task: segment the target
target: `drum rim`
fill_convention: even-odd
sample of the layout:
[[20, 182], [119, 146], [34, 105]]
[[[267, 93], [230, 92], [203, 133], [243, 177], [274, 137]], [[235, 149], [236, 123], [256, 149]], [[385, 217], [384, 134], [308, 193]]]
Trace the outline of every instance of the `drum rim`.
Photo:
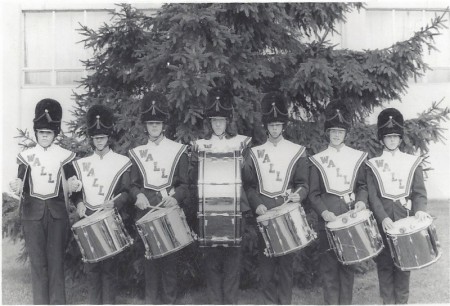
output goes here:
[[271, 256], [266, 256], [269, 257], [277, 257], [286, 255], [294, 252], [299, 251], [307, 246], [313, 242], [313, 241], [317, 238], [312, 236], [312, 238], [306, 242], [306, 243], [296, 247], [290, 250], [282, 252], [274, 253], [273, 252]]
[[400, 264], [399, 266], [395, 260], [394, 261], [394, 265], [398, 268], [403, 271], [409, 271], [421, 269], [426, 267], [438, 261], [442, 255], [443, 252], [440, 250], [439, 254], [431, 261], [423, 265], [415, 267], [401, 267]]
[[[384, 243], [382, 243], [380, 249], [377, 250], [376, 253], [370, 255], [362, 259], [355, 261], [342, 261], [338, 258], [337, 258], [340, 263], [344, 265], [349, 265], [363, 262], [364, 261], [368, 260], [380, 254], [383, 249], [385, 248]], [[334, 248], [333, 249], [334, 251]]]
[[178, 246], [178, 247], [171, 250], [161, 255], [153, 256], [151, 256], [150, 258], [146, 258], [145, 256], [143, 257], [147, 259], [145, 260], [150, 260], [159, 258], [164, 257], [180, 250], [188, 246], [196, 240], [191, 236], [193, 235], [187, 235], [191, 237], [190, 241], [187, 243], [183, 245]]
[[[102, 261], [119, 254], [120, 253], [133, 244], [133, 242], [127, 241], [127, 242], [124, 246], [112, 253], [96, 259], [84, 259], [85, 262], [90, 263], [96, 263]], [[83, 255], [82, 258], [84, 258]]]
[[[136, 221], [136, 225], [139, 224], [144, 224], [148, 222], [156, 220], [168, 214], [173, 210], [181, 209], [177, 204], [176, 206], [168, 207], [163, 207], [164, 211], [165, 209], [165, 214], [160, 215], [156, 215], [151, 218], [149, 218], [151, 214], [158, 212], [159, 212], [159, 210], [153, 211], [149, 210], [146, 214]], [[145, 218], [148, 217], [147, 219]]]
[[[430, 218], [430, 222], [426, 225], [415, 228], [411, 231], [403, 233], [393, 233], [389, 231], [391, 230], [386, 230], [386, 234], [389, 236], [406, 236], [417, 232], [428, 228], [432, 225], [433, 225], [433, 219]], [[413, 216], [409, 216], [411, 217], [408, 217], [397, 220], [398, 221], [406, 219], [416, 218]], [[395, 222], [394, 223], [395, 225]]]
[[[95, 212], [89, 216], [86, 217], [81, 219], [72, 225], [72, 229], [82, 228], [88, 226], [92, 225], [96, 223], [105, 219], [105, 218], [100, 219], [96, 218], [98, 217], [104, 214], [104, 215], [108, 216], [113, 215], [117, 215], [118, 213], [115, 207], [112, 209], [104, 210], [96, 215], [95, 214], [94, 216]], [[78, 223], [82, 223], [82, 224], [77, 226]]]
[[[284, 204], [273, 208], [269, 210], [280, 210], [280, 208], [284, 205], [286, 205], [287, 206], [283, 206], [287, 209], [282, 212], [283, 213], [274, 212], [273, 214], [269, 215], [267, 213], [263, 215], [257, 217], [256, 220], [259, 224], [260, 223], [264, 221], [267, 221], [272, 219], [277, 218], [298, 208], [300, 208], [302, 207], [300, 203], [295, 202], [291, 202], [291, 203]], [[291, 206], [291, 207], [287, 208], [289, 207], [287, 205]]]
[[[360, 224], [368, 220], [372, 217], [373, 217], [373, 212], [368, 209], [363, 210], [369, 212], [369, 214], [368, 218], [364, 219], [362, 219], [359, 221], [355, 223], [347, 224], [343, 226], [332, 228], [329, 227], [329, 222], [325, 224], [326, 229], [331, 231], [335, 231], [344, 229], [352, 227]], [[343, 214], [347, 214], [351, 211], [349, 211]]]

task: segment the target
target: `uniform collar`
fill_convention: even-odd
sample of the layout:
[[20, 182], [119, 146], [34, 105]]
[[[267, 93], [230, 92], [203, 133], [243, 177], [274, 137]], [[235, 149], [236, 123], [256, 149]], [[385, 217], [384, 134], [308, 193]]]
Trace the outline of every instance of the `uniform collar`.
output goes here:
[[160, 145], [162, 141], [166, 139], [164, 135], [161, 135], [159, 138], [154, 141], [151, 141], [149, 138], [148, 141], [147, 145], [152, 146], [156, 146]]
[[45, 148], [38, 143], [37, 142], [36, 148], [41, 151], [52, 151], [54, 147], [53, 142], [49, 145], [49, 146]]
[[333, 152], [339, 153], [340, 152], [344, 150], [345, 150], [346, 146], [343, 142], [340, 146], [339, 144], [339, 147], [336, 147], [329, 145], [328, 148], [330, 150]]
[[110, 147], [109, 150], [106, 152], [99, 152], [96, 150], [94, 150], [94, 155], [99, 158], [102, 159], [112, 151]]
[[278, 139], [280, 140], [276, 142], [273, 142], [269, 139], [271, 138], [268, 138], [267, 143], [268, 143], [275, 147], [281, 144], [285, 141], [284, 137], [281, 135]]
[[391, 150], [387, 150], [386, 147], [383, 151], [383, 155], [386, 155], [394, 157], [400, 153], [397, 152], [400, 152], [399, 148], [396, 149], [392, 151]]
[[211, 136], [211, 139], [218, 141], [216, 140], [223, 140], [227, 138], [225, 137], [226, 135], [225, 133], [219, 136], [213, 133]]

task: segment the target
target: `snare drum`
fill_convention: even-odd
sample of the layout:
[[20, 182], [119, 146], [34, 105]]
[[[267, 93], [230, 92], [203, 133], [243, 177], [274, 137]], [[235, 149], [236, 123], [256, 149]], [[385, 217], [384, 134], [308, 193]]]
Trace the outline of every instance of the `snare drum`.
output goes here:
[[386, 236], [391, 253], [395, 266], [396, 266], [403, 271], [408, 271], [423, 268], [436, 262], [442, 254], [440, 245], [433, 222], [432, 218], [427, 218], [424, 222], [414, 217], [408, 217], [394, 222], [394, 228], [386, 231]]
[[361, 262], [377, 255], [382, 251], [384, 245], [375, 220], [371, 211], [367, 209], [358, 212], [350, 211], [339, 216], [337, 220], [326, 223], [326, 232], [329, 243], [335, 252], [338, 260], [343, 264], [347, 265]]
[[142, 239], [146, 250], [145, 257], [148, 259], [160, 258], [175, 252], [187, 246], [194, 241], [192, 234], [187, 223], [185, 215], [182, 209], [177, 206], [167, 208], [163, 208], [155, 211], [150, 211], [136, 222], [136, 226], [139, 234]]
[[241, 175], [241, 165], [242, 159], [240, 151], [236, 150], [231, 152], [219, 152], [199, 151], [199, 176], [198, 183], [199, 207], [197, 215], [199, 222], [199, 235], [198, 240], [201, 247], [206, 247], [225, 246], [236, 247], [240, 246], [242, 239], [242, 233], [241, 229], [242, 215], [240, 209], [240, 202], [242, 190]]
[[268, 257], [275, 257], [285, 255], [301, 249], [305, 247], [313, 241], [317, 236], [307, 222], [306, 215], [301, 205], [297, 203], [289, 203], [269, 210], [263, 215], [257, 217], [258, 227], [264, 239], [266, 245], [265, 254]]
[[83, 262], [92, 263], [98, 262], [113, 256], [121, 252], [126, 248], [133, 244], [133, 240], [125, 229], [121, 218], [116, 209], [111, 209], [97, 212], [77, 222], [71, 227], [81, 252]]

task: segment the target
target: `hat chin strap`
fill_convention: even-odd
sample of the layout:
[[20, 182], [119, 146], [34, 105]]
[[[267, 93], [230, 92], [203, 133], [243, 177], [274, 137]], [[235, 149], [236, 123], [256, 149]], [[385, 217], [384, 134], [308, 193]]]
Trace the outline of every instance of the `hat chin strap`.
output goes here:
[[221, 137], [225, 136], [226, 132], [224, 131], [223, 133], [219, 135], [214, 132], [213, 133], [214, 135], [220, 138], [223, 138]]
[[393, 152], [399, 149], [400, 143], [397, 147], [396, 145], [396, 148], [393, 149], [389, 149], [385, 144], [384, 147], [385, 149], [390, 152]]
[[269, 136], [274, 140], [277, 141], [279, 139], [281, 138], [279, 137], [283, 137], [283, 133], [281, 133], [276, 137], [273, 136], [270, 132], [271, 131], [267, 131]]
[[164, 134], [164, 128], [157, 137], [153, 137], [149, 135], [149, 140], [153, 142], [154, 142], [161, 138]]

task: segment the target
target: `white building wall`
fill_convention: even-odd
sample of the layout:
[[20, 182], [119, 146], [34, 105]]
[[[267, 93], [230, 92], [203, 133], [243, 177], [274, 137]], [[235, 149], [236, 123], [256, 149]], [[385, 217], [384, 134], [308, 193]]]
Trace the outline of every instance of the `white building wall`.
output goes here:
[[[0, 3], [2, 17], [1, 28], [3, 46], [2, 63], [2, 130], [2, 188], [6, 191], [9, 181], [16, 176], [17, 166], [15, 160], [16, 156], [19, 151], [17, 136], [17, 128], [26, 129], [32, 132], [32, 123], [35, 105], [40, 99], [50, 97], [59, 101], [63, 108], [63, 121], [68, 121], [70, 117], [70, 111], [74, 103], [72, 93], [76, 86], [23, 86], [22, 78], [23, 58], [23, 11], [60, 10], [108, 9], [115, 8], [114, 4], [106, 1], [91, 2], [87, 1], [80, 1], [8, 0]], [[359, 12], [355, 11], [347, 15], [347, 23], [338, 26], [341, 36], [332, 38], [333, 42], [339, 43], [342, 48], [361, 50], [373, 45], [375, 39], [380, 40], [382, 45], [375, 47], [380, 48], [388, 47], [389, 38], [393, 43], [403, 28], [398, 24], [387, 31], [385, 37], [373, 36], [370, 32], [374, 25], [368, 25], [368, 11], [379, 10], [390, 12], [394, 9], [401, 10], [408, 8], [415, 11], [424, 10], [445, 9], [449, 4], [449, 0], [417, 1], [369, 1], [364, 9]], [[450, 82], [429, 82], [425, 79], [420, 83], [411, 83], [408, 92], [402, 97], [403, 102], [393, 101], [390, 106], [399, 108], [404, 114], [406, 119], [413, 117], [418, 113], [429, 107], [433, 101], [439, 101], [446, 96], [441, 106], [450, 106]], [[430, 157], [431, 167], [435, 169], [429, 173], [429, 178], [426, 184], [430, 198], [450, 198], [450, 190], [445, 182], [450, 178], [450, 156], [449, 145], [437, 144], [431, 144]], [[449, 53], [450, 47], [447, 40], [440, 38], [438, 47]], [[133, 4], [140, 8], [156, 8], [161, 5], [157, 3], [148, 4], [141, 2]], [[379, 14], [387, 19], [379, 20], [379, 26], [390, 24], [393, 20], [387, 17], [389, 14]], [[368, 122], [373, 124], [376, 120], [377, 110], [374, 115], [368, 118]], [[425, 58], [432, 59], [443, 56], [432, 53]], [[444, 57], [442, 65], [450, 69], [450, 66]], [[450, 29], [445, 29], [442, 34], [450, 37]], [[450, 128], [449, 123], [445, 123], [443, 127]], [[428, 14], [424, 21], [429, 22]], [[450, 135], [447, 130], [447, 140]]]

